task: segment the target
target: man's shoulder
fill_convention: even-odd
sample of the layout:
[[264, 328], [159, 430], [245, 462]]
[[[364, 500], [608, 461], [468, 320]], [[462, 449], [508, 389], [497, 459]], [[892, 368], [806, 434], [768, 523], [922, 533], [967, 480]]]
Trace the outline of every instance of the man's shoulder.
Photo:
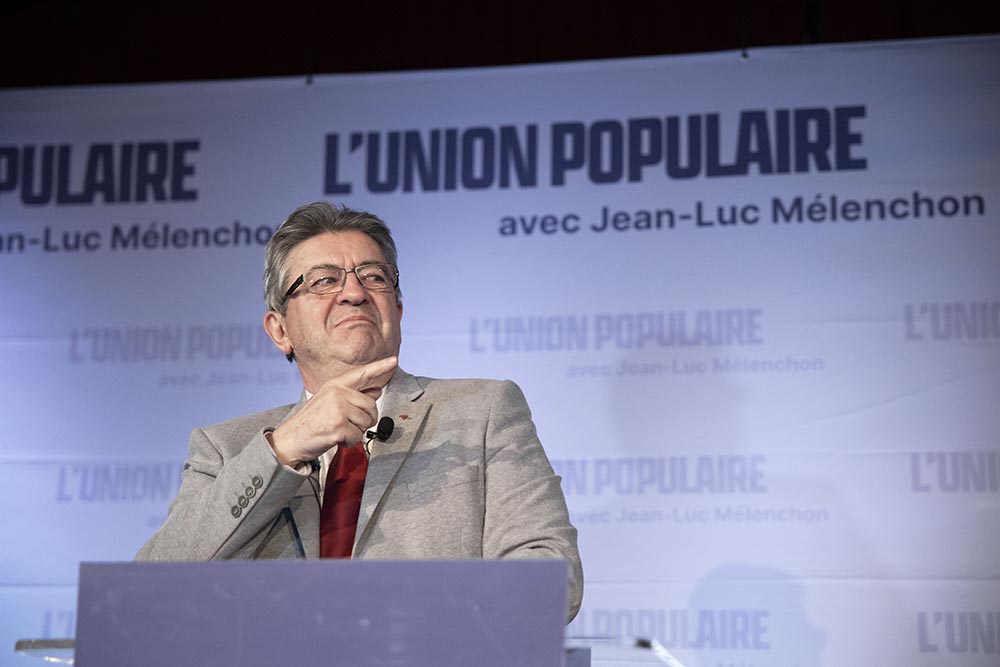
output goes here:
[[516, 385], [510, 380], [503, 380], [479, 378], [440, 378], [421, 376], [415, 376], [415, 380], [426, 391], [445, 392], [478, 391], [496, 391], [506, 385]]
[[481, 378], [436, 378], [420, 376], [415, 376], [415, 380], [421, 387], [426, 397], [435, 400], [467, 400], [477, 402], [492, 402], [498, 399], [505, 400], [510, 398], [523, 401], [523, 393], [520, 387], [513, 381]]

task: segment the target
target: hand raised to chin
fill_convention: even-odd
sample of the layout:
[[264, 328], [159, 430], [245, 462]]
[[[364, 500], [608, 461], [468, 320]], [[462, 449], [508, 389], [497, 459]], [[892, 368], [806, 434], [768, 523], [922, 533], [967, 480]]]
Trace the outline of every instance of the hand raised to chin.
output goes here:
[[360, 366], [326, 382], [301, 408], [271, 433], [270, 441], [276, 457], [280, 463], [293, 467], [317, 459], [333, 446], [355, 444], [363, 439], [365, 431], [376, 423], [378, 416], [375, 402], [381, 394], [381, 388], [391, 377], [398, 363], [397, 357], [393, 356]]

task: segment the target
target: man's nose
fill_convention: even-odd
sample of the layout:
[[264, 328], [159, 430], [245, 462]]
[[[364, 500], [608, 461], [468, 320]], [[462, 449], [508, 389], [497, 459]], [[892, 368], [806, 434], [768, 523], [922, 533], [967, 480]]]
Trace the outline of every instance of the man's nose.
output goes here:
[[355, 271], [347, 274], [343, 290], [339, 294], [339, 300], [342, 303], [359, 304], [367, 300], [368, 294], [362, 285]]

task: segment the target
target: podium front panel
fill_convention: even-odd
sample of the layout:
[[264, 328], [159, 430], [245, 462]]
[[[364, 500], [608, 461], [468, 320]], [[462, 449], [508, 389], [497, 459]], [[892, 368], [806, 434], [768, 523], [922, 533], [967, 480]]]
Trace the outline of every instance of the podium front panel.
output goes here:
[[566, 564], [560, 561], [233, 561], [202, 563], [114, 563], [81, 565], [76, 651], [77, 667], [175, 667], [179, 664], [236, 665], [243, 667], [365, 665], [507, 666], [552, 667], [562, 664], [566, 598]]

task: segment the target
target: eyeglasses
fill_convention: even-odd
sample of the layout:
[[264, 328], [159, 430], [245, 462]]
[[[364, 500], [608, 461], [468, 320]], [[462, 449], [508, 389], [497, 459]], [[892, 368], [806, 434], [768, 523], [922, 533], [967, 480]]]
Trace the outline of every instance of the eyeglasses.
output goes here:
[[354, 273], [359, 282], [368, 292], [379, 292], [392, 290], [398, 285], [399, 275], [398, 269], [393, 265], [378, 263], [370, 263], [357, 266], [352, 269], [346, 269], [334, 266], [323, 267], [312, 269], [299, 276], [284, 294], [281, 304], [284, 304], [300, 286], [304, 285], [311, 294], [324, 295], [341, 292], [345, 287], [348, 274]]

